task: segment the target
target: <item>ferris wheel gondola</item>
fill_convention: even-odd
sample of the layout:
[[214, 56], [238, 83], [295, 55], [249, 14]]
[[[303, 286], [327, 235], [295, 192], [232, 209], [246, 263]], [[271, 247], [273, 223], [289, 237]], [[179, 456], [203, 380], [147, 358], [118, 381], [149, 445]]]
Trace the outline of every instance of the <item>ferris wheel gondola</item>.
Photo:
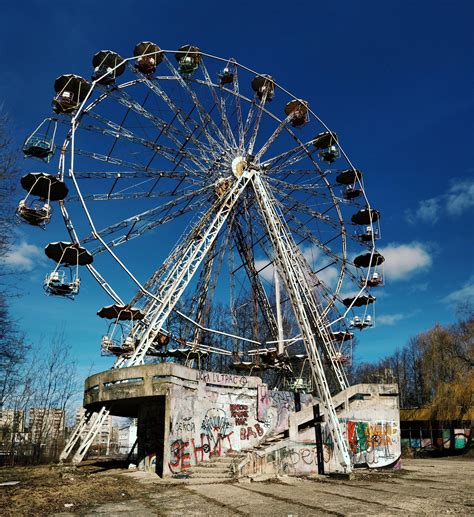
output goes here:
[[44, 228], [50, 221], [52, 214], [51, 202], [64, 200], [68, 193], [68, 189], [63, 181], [56, 176], [44, 173], [29, 173], [21, 178], [21, 185], [27, 192], [27, 196], [20, 201], [17, 207], [16, 214], [24, 221], [31, 225]]
[[136, 45], [134, 49], [134, 55], [136, 58], [136, 67], [138, 71], [146, 75], [151, 75], [156, 71], [156, 67], [161, 63], [162, 59], [160, 47], [152, 42], [146, 41]]
[[49, 295], [61, 296], [72, 299], [79, 293], [80, 285], [79, 267], [92, 264], [93, 258], [91, 254], [85, 249], [71, 242], [61, 242], [49, 243], [45, 248], [45, 255], [56, 263], [56, 267], [44, 278], [44, 290]]
[[55, 138], [57, 127], [57, 120], [52, 118], [45, 118], [34, 131], [25, 141], [22, 149], [26, 158], [36, 158], [48, 164], [53, 157], [55, 149]]
[[[142, 321], [146, 315], [140, 309], [127, 305], [113, 304], [102, 308], [96, 313], [99, 317], [112, 320], [110, 324], [106, 335], [102, 336], [101, 347], [101, 351], [102, 355], [113, 355], [118, 356], [133, 353], [136, 343], [133, 332], [130, 330], [134, 328], [134, 323]], [[123, 322], [130, 322], [129, 328], [124, 327]]]
[[53, 111], [58, 114], [74, 114], [81, 104], [86, 98], [91, 88], [91, 84], [85, 79], [80, 76], [72, 74], [66, 74], [57, 78], [54, 83], [54, 89], [56, 93], [53, 99], [52, 104]]

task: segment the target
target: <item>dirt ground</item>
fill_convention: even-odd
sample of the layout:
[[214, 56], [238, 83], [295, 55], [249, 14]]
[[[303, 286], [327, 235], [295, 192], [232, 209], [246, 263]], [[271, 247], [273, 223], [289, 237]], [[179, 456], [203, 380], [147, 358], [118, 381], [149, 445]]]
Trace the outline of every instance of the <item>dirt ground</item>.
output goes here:
[[330, 515], [350, 516], [367, 515], [438, 515], [447, 514], [474, 515], [474, 459], [465, 457], [428, 459], [404, 459], [401, 471], [358, 471], [354, 480], [285, 478], [264, 482], [240, 483], [197, 480], [179, 480], [165, 482], [151, 474], [129, 471], [113, 463], [87, 463], [76, 469], [59, 468], [45, 466], [9, 468], [0, 468], [0, 482], [21, 481], [16, 485], [0, 486], [0, 512], [1, 516], [36, 515], [75, 516], [79, 515], [96, 516], [182, 516], [271, 515], [275, 517], [283, 516]]

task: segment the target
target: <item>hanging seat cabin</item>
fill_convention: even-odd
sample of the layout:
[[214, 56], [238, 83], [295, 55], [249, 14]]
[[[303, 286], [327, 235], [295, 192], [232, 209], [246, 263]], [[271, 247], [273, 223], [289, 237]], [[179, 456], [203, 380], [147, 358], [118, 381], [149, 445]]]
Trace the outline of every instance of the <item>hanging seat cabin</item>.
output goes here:
[[77, 75], [71, 74], [66, 74], [59, 77], [55, 80], [54, 87], [56, 94], [52, 101], [53, 112], [60, 114], [72, 114], [76, 111], [87, 96], [91, 88], [91, 84], [85, 79]]
[[258, 98], [261, 102], [265, 98], [266, 101], [270, 101], [273, 99], [275, 92], [275, 84], [272, 76], [268, 75], [258, 75], [252, 80], [251, 85], [252, 89], [255, 91]]
[[375, 302], [376, 298], [370, 294], [363, 294], [358, 296], [348, 297], [343, 299], [342, 302], [346, 307], [360, 307], [369, 305]]
[[353, 263], [358, 268], [367, 268], [371, 267], [378, 266], [384, 263], [385, 259], [381, 254], [374, 250], [373, 254], [369, 252], [355, 257]]
[[[118, 356], [135, 351], [136, 340], [132, 333], [135, 329], [133, 323], [142, 320], [145, 315], [140, 309], [132, 307], [129, 305], [113, 304], [101, 308], [96, 314], [102, 318], [113, 320], [109, 325], [107, 335], [103, 336], [101, 343], [101, 351], [102, 355], [108, 355], [112, 354]], [[131, 322], [131, 329], [129, 333], [125, 333], [123, 325], [125, 321]]]
[[204, 358], [208, 356], [208, 352], [206, 351], [195, 350], [188, 347], [183, 348], [169, 349], [166, 353], [166, 357], [172, 357], [177, 359], [186, 360], [193, 360], [201, 358]]
[[331, 336], [333, 340], [339, 343], [342, 342], [351, 340], [354, 336], [355, 335], [348, 331], [337, 331], [331, 333]]
[[300, 127], [306, 124], [309, 120], [309, 105], [306, 101], [299, 99], [295, 99], [287, 103], [284, 110], [286, 115], [290, 118], [292, 127]]
[[362, 242], [370, 242], [374, 239], [375, 240], [379, 238], [379, 233], [378, 229], [371, 226], [367, 226], [363, 232], [356, 232], [356, 238]]
[[72, 298], [79, 293], [80, 285], [80, 280], [78, 276], [73, 278], [69, 275], [67, 275], [65, 270], [59, 269], [61, 270], [55, 270], [45, 276], [44, 285], [45, 290], [48, 294]]
[[54, 154], [54, 143], [57, 126], [57, 121], [51, 118], [47, 118], [41, 122], [41, 123], [29, 137], [25, 141], [22, 148], [25, 157], [30, 158], [36, 158], [46, 163], [49, 163]]
[[291, 378], [286, 381], [286, 388], [290, 391], [295, 392], [310, 393], [312, 390], [312, 382], [310, 378], [302, 377], [296, 378]]
[[361, 287], [365, 286], [365, 284], [369, 287], [379, 287], [383, 285], [383, 278], [377, 271], [373, 272], [371, 276], [367, 279], [363, 277], [360, 278], [359, 285]]
[[233, 83], [234, 79], [234, 74], [232, 70], [229, 66], [225, 66], [218, 75], [219, 79], [219, 82], [221, 86]]
[[349, 201], [350, 201], [357, 198], [362, 194], [362, 190], [358, 188], [355, 188], [351, 186], [347, 186], [343, 191], [343, 198]]
[[353, 169], [349, 169], [341, 172], [336, 176], [336, 182], [340, 185], [345, 186], [343, 193], [343, 198], [350, 201], [358, 197], [362, 194], [362, 189], [357, 186], [357, 182], [362, 179], [362, 173], [358, 170]]
[[358, 170], [353, 169], [349, 169], [341, 172], [336, 176], [336, 182], [341, 185], [355, 185], [356, 182], [361, 181], [362, 177], [363, 177], [362, 173]]
[[170, 337], [162, 332], [160, 332], [162, 331], [158, 332], [153, 341], [153, 345], [156, 347], [157, 346], [161, 348], [167, 346], [170, 341]]
[[65, 199], [68, 193], [68, 189], [64, 182], [60, 181], [56, 176], [44, 173], [29, 173], [21, 178], [21, 185], [27, 192], [27, 196], [19, 202], [16, 210], [17, 216], [29, 224], [44, 228], [50, 221], [52, 214], [51, 202]]
[[360, 330], [371, 327], [373, 326], [372, 317], [368, 315], [363, 319], [356, 315], [350, 323], [350, 328], [354, 328]]
[[163, 58], [160, 47], [152, 42], [146, 41], [137, 44], [134, 49], [134, 56], [137, 58], [135, 66], [137, 70], [145, 75], [150, 75], [154, 73], [158, 64], [160, 64]]
[[175, 58], [178, 63], [178, 72], [183, 75], [186, 76], [190, 75], [195, 72], [198, 68], [201, 61], [201, 56], [199, 48], [191, 45], [185, 45], [180, 47], [175, 54]]
[[44, 282], [44, 289], [46, 294], [66, 297], [72, 299], [79, 293], [80, 284], [80, 280], [78, 272], [80, 266], [91, 264], [94, 261], [92, 255], [85, 249], [76, 244], [69, 242], [56, 242], [48, 244], [45, 248], [45, 254], [57, 264], [54, 270], [46, 275]]
[[350, 363], [350, 358], [346, 355], [345, 355], [341, 352], [336, 352], [331, 358], [332, 362], [337, 364], [346, 365]]
[[316, 136], [313, 140], [313, 144], [316, 149], [320, 151], [318, 155], [321, 160], [331, 164], [338, 158], [340, 154], [337, 145], [337, 134], [333, 132], [329, 131], [324, 131]]
[[46, 202], [38, 200], [35, 200], [27, 206], [26, 200], [21, 200], [17, 207], [16, 214], [24, 221], [31, 225], [44, 228], [50, 221], [52, 216], [52, 210], [50, 205]]
[[116, 78], [123, 74], [126, 63], [120, 55], [110, 50], [102, 50], [93, 55], [92, 63], [94, 70], [92, 76], [92, 80], [104, 85], [109, 85], [114, 83]]
[[370, 225], [379, 220], [380, 218], [380, 214], [377, 210], [370, 208], [366, 207], [366, 208], [359, 210], [356, 214], [352, 215], [351, 220], [354, 224], [361, 225]]

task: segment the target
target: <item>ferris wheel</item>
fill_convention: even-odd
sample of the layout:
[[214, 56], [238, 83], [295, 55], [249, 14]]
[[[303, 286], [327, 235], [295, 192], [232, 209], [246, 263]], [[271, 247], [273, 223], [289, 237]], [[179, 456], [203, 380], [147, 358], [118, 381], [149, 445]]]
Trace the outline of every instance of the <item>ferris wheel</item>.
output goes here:
[[[369, 205], [362, 173], [349, 161], [338, 134], [321, 121], [311, 107], [313, 100], [296, 98], [267, 73], [259, 73], [233, 60], [212, 56], [189, 44], [174, 51], [162, 50], [150, 41], [137, 44], [132, 57], [124, 58], [109, 49], [95, 53], [91, 81], [74, 74], [61, 75], [54, 83], [53, 115], [44, 120], [24, 143], [25, 156], [43, 161], [42, 170], [25, 175], [21, 182], [27, 194], [16, 209], [21, 220], [45, 228], [52, 216], [52, 205], [57, 203], [70, 239], [48, 245], [48, 255], [57, 265], [45, 280], [46, 293], [74, 298], [79, 295], [79, 266], [87, 268], [112, 300], [98, 311], [98, 315], [111, 321], [100, 350], [116, 357], [114, 367], [132, 366], [148, 360], [223, 365], [252, 374], [268, 370], [285, 373], [297, 390], [304, 382], [298, 370], [307, 365], [315, 389], [331, 407], [330, 376], [338, 391], [348, 386], [345, 365], [350, 363], [354, 331], [374, 326], [375, 297], [370, 290], [383, 285], [383, 256], [376, 251], [380, 213]], [[333, 427], [338, 428], [335, 412], [329, 416]]]

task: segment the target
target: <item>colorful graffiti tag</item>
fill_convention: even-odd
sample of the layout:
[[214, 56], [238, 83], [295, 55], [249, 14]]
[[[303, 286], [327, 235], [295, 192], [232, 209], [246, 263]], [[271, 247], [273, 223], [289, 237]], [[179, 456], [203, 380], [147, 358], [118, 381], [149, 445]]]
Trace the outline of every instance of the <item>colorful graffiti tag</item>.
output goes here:
[[396, 422], [377, 422], [353, 421], [349, 420], [347, 423], [347, 438], [352, 462], [354, 465], [361, 464], [373, 465], [382, 462], [386, 464], [397, 459], [392, 446], [398, 442], [398, 437], [399, 431]]

